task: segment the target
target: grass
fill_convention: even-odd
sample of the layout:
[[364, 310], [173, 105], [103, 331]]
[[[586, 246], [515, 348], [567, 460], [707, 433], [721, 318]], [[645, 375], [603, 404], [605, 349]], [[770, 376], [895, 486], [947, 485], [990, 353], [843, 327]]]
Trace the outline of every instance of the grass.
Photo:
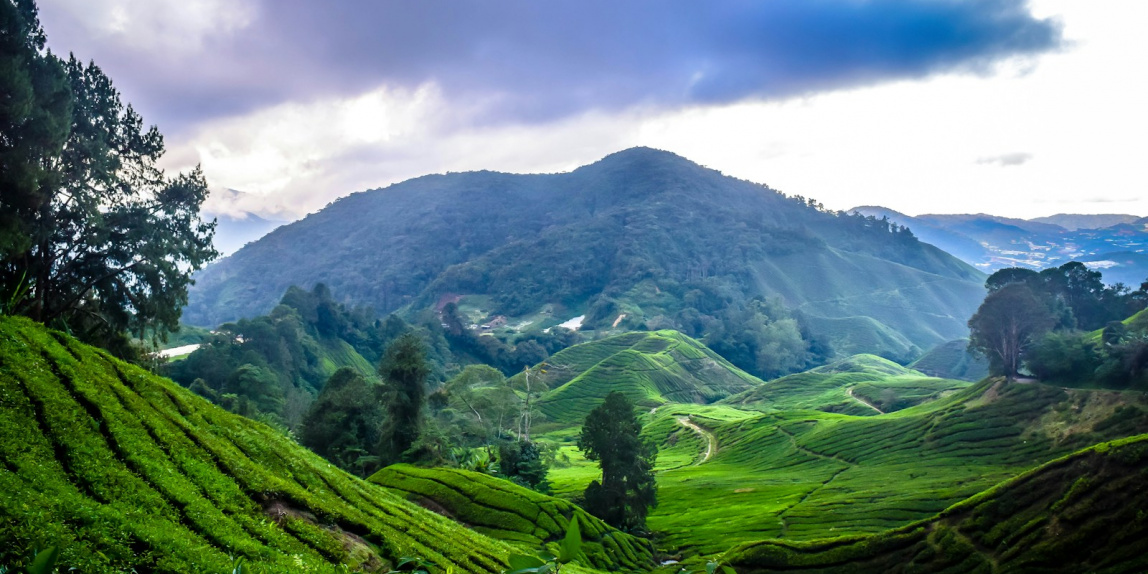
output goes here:
[[1148, 567], [1148, 491], [1141, 486], [1148, 471], [1148, 434], [1100, 444], [1050, 462], [952, 506], [933, 518], [870, 536], [834, 538], [809, 542], [766, 541], [741, 545], [725, 553], [724, 560], [743, 574], [800, 570], [804, 572], [942, 572], [962, 573], [1010, 571], [1037, 572], [1144, 572]]
[[0, 517], [0, 563], [18, 568], [35, 547], [60, 546], [60, 564], [84, 571], [231, 572], [232, 556], [242, 556], [256, 572], [336, 572], [340, 566], [385, 571], [400, 556], [419, 555], [434, 563], [437, 571], [484, 573], [503, 571], [509, 547], [414, 505], [382, 488], [348, 475], [264, 425], [225, 412], [172, 383], [28, 321], [0, 317]]
[[578, 423], [612, 391], [623, 391], [639, 408], [647, 409], [672, 402], [683, 403], [702, 403], [711, 402], [761, 383], [759, 379], [739, 369], [690, 337], [674, 331], [627, 333], [567, 348], [548, 359], [545, 380], [552, 390], [541, 399], [540, 408], [548, 419], [562, 423]]
[[[662, 407], [650, 417], [644, 433], [662, 448], [658, 463], [659, 506], [649, 515], [649, 526], [660, 534], [659, 547], [670, 554], [718, 554], [736, 543], [767, 539], [798, 541], [876, 533], [932, 517], [942, 510], [995, 484], [1072, 451], [1101, 441], [1148, 431], [1148, 412], [1143, 395], [1070, 391], [1039, 385], [1009, 384], [989, 380], [925, 404], [884, 415], [852, 416], [813, 410], [748, 412], [727, 405]], [[574, 458], [570, 467], [551, 470], [555, 491], [565, 496], [580, 491], [597, 473], [591, 464]], [[694, 465], [703, 443], [675, 420], [684, 415], [716, 436], [719, 449], [709, 462]]]
[[550, 551], [557, 552], [557, 543], [566, 534], [570, 520], [577, 520], [583, 537], [583, 563], [605, 570], [636, 570], [649, 569], [654, 565], [652, 547], [648, 541], [617, 531], [570, 502], [542, 494], [489, 475], [459, 469], [439, 468], [424, 469], [405, 465], [395, 465], [380, 471], [367, 480], [394, 490], [412, 501], [419, 502], [457, 520], [486, 535], [521, 547], [528, 552], [544, 545], [552, 546]]

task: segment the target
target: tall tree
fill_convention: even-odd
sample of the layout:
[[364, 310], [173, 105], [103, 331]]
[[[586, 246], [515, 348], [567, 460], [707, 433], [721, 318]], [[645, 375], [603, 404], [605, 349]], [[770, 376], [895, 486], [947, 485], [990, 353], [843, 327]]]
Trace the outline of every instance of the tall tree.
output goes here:
[[[85, 65], [73, 56], [65, 63], [49, 53], [41, 53], [43, 34], [35, 20], [35, 8], [29, 0], [0, 0], [0, 24], [5, 26], [0, 43], [23, 46], [13, 54], [6, 48], [1, 55], [0, 71], [15, 70], [16, 77], [4, 79], [18, 88], [17, 100], [28, 100], [28, 90], [21, 90], [21, 77], [30, 78], [32, 104], [0, 106], [0, 154], [14, 161], [2, 168], [5, 216], [0, 224], [0, 281], [12, 311], [42, 322], [63, 325], [87, 340], [103, 344], [124, 332], [161, 334], [176, 329], [182, 308], [186, 303], [190, 274], [218, 255], [210, 244], [215, 224], [200, 222], [199, 208], [207, 195], [207, 185], [199, 169], [169, 178], [155, 165], [164, 152], [163, 138], [155, 126], [145, 129], [142, 119], [129, 104], [125, 107], [111, 81], [94, 63]], [[59, 112], [65, 112], [61, 137]], [[21, 240], [8, 239], [22, 233]]]
[[373, 466], [374, 458], [371, 453], [378, 444], [383, 416], [383, 409], [371, 384], [359, 373], [353, 369], [345, 367], [336, 371], [327, 382], [307, 413], [299, 437], [300, 443], [345, 470], [364, 473]]
[[1034, 343], [1038, 336], [1046, 332], [1054, 326], [1056, 321], [1047, 304], [1039, 298], [1026, 283], [1010, 283], [990, 292], [980, 307], [968, 322], [970, 330], [970, 349], [982, 353], [990, 359], [991, 368], [997, 374], [1003, 374], [1010, 380], [1016, 378], [1025, 351]]
[[648, 509], [656, 505], [656, 485], [652, 471], [657, 455], [656, 446], [640, 438], [641, 426], [635, 413], [633, 404], [622, 392], [614, 391], [607, 395], [603, 403], [587, 415], [578, 440], [578, 446], [589, 460], [597, 461], [602, 471], [602, 480], [592, 482], [585, 491], [585, 504], [587, 510], [617, 528], [632, 531], [644, 530]]
[[415, 333], [405, 333], [388, 346], [380, 367], [380, 373], [384, 381], [386, 421], [380, 442], [381, 456], [386, 463], [398, 462], [409, 456], [408, 452], [418, 439], [422, 428], [422, 414], [426, 399], [426, 381], [431, 369], [426, 361], [423, 343]]

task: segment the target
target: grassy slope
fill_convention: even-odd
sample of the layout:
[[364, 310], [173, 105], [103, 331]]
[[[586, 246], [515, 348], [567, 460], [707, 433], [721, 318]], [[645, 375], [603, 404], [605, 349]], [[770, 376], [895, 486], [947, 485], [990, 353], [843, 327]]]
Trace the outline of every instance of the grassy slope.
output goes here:
[[0, 512], [1, 564], [16, 565], [36, 546], [61, 545], [61, 563], [85, 571], [230, 572], [230, 555], [243, 556], [263, 572], [334, 571], [336, 563], [381, 567], [401, 555], [418, 555], [457, 572], [499, 572], [510, 549], [498, 541], [477, 534], [339, 470], [265, 426], [218, 409], [171, 382], [110, 358], [106, 354], [22, 319], [0, 318]]
[[[721, 403], [736, 406], [769, 410], [808, 409], [862, 416], [870, 416], [905, 408], [937, 398], [946, 392], [969, 386], [965, 382], [927, 377], [922, 373], [873, 355], [856, 355], [815, 369], [779, 378], [725, 399]], [[875, 405], [877, 410], [863, 403]]]
[[1148, 493], [1142, 484], [1148, 472], [1148, 434], [1131, 438], [1098, 445], [1046, 464], [947, 509], [935, 518], [872, 536], [826, 540], [800, 544], [778, 541], [751, 543], [732, 549], [724, 558], [743, 574], [774, 572], [939, 572], [962, 573], [1012, 571], [1035, 572], [1142, 572], [1148, 569]]
[[956, 339], [937, 346], [927, 352], [908, 366], [919, 371], [931, 376], [972, 381], [978, 381], [989, 375], [987, 359], [970, 354], [967, 349], [969, 339]]
[[[987, 381], [947, 397], [891, 414], [859, 417], [813, 411], [789, 411], [757, 414], [723, 406], [669, 405], [648, 416], [647, 436], [662, 446], [658, 464], [659, 506], [650, 514], [649, 527], [664, 534], [661, 545], [669, 551], [704, 554], [724, 551], [733, 543], [774, 538], [802, 540], [880, 532], [926, 518], [997, 483], [1071, 451], [1102, 441], [1148, 431], [1148, 406], [1141, 394], [1071, 391], [1038, 385], [1009, 384]], [[571, 466], [550, 471], [556, 492], [566, 496], [580, 491], [596, 475], [592, 466], [575, 457]], [[695, 464], [704, 443], [676, 420], [683, 415], [710, 431], [717, 438], [717, 452], [709, 462]]]
[[762, 383], [759, 379], [739, 369], [700, 343], [677, 331], [667, 331], [629, 333], [571, 347], [560, 352], [548, 359], [545, 380], [552, 390], [541, 399], [540, 408], [549, 420], [567, 423], [579, 422], [610, 392], [616, 390], [624, 392], [641, 408], [648, 408], [671, 402], [710, 402]]
[[[518, 545], [527, 551], [558, 541], [564, 536], [570, 520], [577, 519], [584, 540], [583, 551], [585, 562], [597, 568], [612, 570], [630, 570], [647, 569], [653, 566], [652, 550], [648, 542], [616, 530], [570, 502], [542, 494], [485, 474], [458, 469], [442, 468], [418, 468], [406, 465], [396, 465], [383, 469], [367, 480], [398, 491], [412, 501], [426, 503], [483, 534]], [[550, 550], [557, 552], [557, 544]]]

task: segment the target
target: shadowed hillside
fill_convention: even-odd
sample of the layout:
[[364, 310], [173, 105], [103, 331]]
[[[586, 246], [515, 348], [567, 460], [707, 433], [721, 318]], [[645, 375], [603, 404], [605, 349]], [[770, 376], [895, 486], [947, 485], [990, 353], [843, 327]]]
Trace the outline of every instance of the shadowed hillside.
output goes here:
[[0, 549], [0, 564], [17, 566], [37, 548], [60, 546], [60, 564], [84, 571], [231, 572], [234, 557], [243, 557], [260, 572], [335, 572], [340, 564], [368, 571], [387, 571], [400, 556], [417, 555], [458, 573], [502, 572], [510, 548], [401, 499], [382, 488], [346, 474], [266, 426], [226, 412], [170, 382], [25, 320], [0, 317], [0, 510], [5, 544]]
[[381, 312], [432, 307], [445, 296], [489, 295], [493, 313], [511, 317], [528, 315], [551, 303], [585, 314], [587, 328], [609, 328], [619, 321], [630, 328], [675, 328], [699, 336], [708, 329], [697, 317], [718, 317], [722, 310], [757, 297], [779, 297], [818, 327], [817, 319], [849, 321], [858, 331], [880, 330], [875, 336], [860, 331], [839, 342], [844, 353], [869, 352], [909, 359], [920, 350], [967, 334], [965, 323], [983, 296], [982, 273], [899, 229], [874, 219], [826, 211], [811, 200], [788, 197], [759, 184], [728, 177], [667, 152], [635, 147], [566, 174], [522, 175], [482, 172], [424, 176], [381, 189], [353, 194], [298, 222], [286, 225], [199, 273], [184, 316], [187, 322], [203, 326], [267, 312], [286, 287], [324, 282], [351, 302], [371, 305]]
[[858, 573], [919, 572], [979, 573], [986, 572], [1142, 572], [1148, 569], [1148, 523], [1143, 518], [1148, 511], [1148, 490], [1143, 488], [1143, 477], [1148, 471], [1148, 435], [1097, 445], [1049, 463], [947, 509], [937, 517], [873, 536], [839, 538], [800, 543], [772, 541], [744, 544], [725, 553], [723, 560], [744, 574], [775, 572], [854, 572]]

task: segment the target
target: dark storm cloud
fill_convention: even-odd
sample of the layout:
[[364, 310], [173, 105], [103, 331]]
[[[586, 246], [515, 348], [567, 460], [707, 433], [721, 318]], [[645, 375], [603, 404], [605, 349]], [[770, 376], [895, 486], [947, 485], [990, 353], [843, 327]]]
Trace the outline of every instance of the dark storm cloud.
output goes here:
[[694, 0], [505, 0], [332, 1], [260, 0], [253, 24], [230, 35], [210, 38], [194, 56], [175, 58], [160, 51], [131, 48], [101, 39], [76, 37], [81, 27], [62, 18], [47, 21], [50, 43], [55, 34], [66, 34], [85, 58], [93, 57], [141, 107], [174, 128], [211, 117], [241, 113], [279, 102], [358, 92], [382, 85], [411, 88], [433, 80], [453, 104], [481, 104], [486, 112], [478, 121], [540, 121], [591, 109], [618, 109], [635, 105], [671, 106], [775, 98], [930, 74], [955, 69], [985, 70], [994, 60], [1015, 55], [1030, 55], [1056, 48], [1062, 42], [1058, 24], [1032, 18], [1024, 0], [793, 0], [701, 2]]

